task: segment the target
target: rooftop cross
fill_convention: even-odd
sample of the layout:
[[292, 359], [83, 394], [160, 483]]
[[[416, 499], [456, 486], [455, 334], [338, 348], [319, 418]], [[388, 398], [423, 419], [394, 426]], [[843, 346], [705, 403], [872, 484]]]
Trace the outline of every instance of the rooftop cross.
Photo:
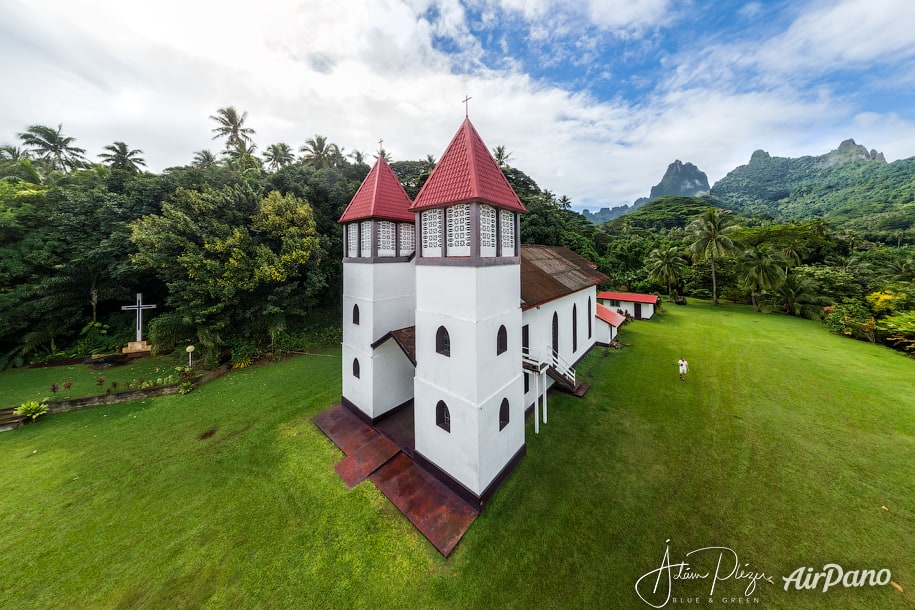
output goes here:
[[156, 305], [143, 304], [142, 299], [142, 293], [137, 293], [136, 305], [126, 306], [122, 306], [122, 310], [136, 310], [137, 314], [136, 333], [136, 342], [142, 342], [142, 311], [145, 309], [151, 309], [156, 308]]
[[469, 100], [472, 99], [470, 96], [465, 95], [465, 99], [463, 101], [465, 104], [465, 118], [469, 118]]

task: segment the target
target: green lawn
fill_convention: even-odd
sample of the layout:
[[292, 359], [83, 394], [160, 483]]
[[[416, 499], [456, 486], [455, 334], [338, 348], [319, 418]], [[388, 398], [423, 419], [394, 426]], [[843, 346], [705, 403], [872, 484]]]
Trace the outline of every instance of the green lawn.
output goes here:
[[[131, 360], [125, 364], [97, 370], [86, 364], [35, 368], [11, 369], [0, 374], [0, 408], [16, 406], [29, 400], [46, 401], [59, 400], [103, 394], [108, 390], [114, 392], [139, 387], [143, 380], [151, 382], [173, 376], [172, 383], [179, 381], [174, 367], [187, 365], [187, 356], [181, 351], [169, 355], [152, 358], [148, 357]], [[68, 390], [63, 387], [68, 381], [72, 384]], [[52, 384], [59, 388], [56, 393], [52, 391]]]
[[[349, 491], [332, 469], [342, 454], [312, 425], [311, 416], [335, 403], [340, 393], [339, 349], [230, 374], [191, 393], [57, 415], [0, 435], [0, 562], [0, 608], [354, 607], [369, 608], [475, 607], [650, 608], [635, 595], [635, 580], [659, 567], [669, 539], [671, 562], [690, 561], [697, 573], [707, 566], [710, 552], [686, 557], [687, 552], [714, 545], [734, 549], [745, 571], [765, 572], [775, 583], [759, 582], [753, 595], [764, 608], [912, 608], [915, 604], [915, 361], [887, 349], [829, 335], [818, 323], [753, 313], [748, 307], [694, 303], [624, 328], [620, 338], [632, 346], [618, 351], [595, 350], [577, 369], [593, 385], [585, 399], [551, 395], [548, 422], [535, 437], [529, 420], [526, 457], [448, 559], [444, 559], [368, 481]], [[832, 562], [848, 570], [888, 568], [905, 593], [889, 587], [784, 592], [782, 578], [801, 566], [819, 569]], [[700, 597], [708, 606], [710, 579], [673, 582], [674, 598]], [[743, 595], [747, 582], [730, 579], [716, 584], [714, 605]], [[679, 382], [675, 361], [683, 354], [691, 364], [688, 382]]]

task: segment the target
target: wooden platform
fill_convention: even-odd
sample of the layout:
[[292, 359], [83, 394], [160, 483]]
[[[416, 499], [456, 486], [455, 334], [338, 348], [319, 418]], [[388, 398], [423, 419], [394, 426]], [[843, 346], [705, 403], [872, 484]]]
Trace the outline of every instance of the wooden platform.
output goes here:
[[[376, 486], [438, 550], [447, 558], [479, 514], [437, 479], [413, 461], [413, 437], [400, 432], [389, 438], [366, 423], [341, 403], [313, 418], [314, 423], [347, 455], [334, 468], [350, 489], [368, 477]], [[387, 431], [390, 436], [392, 428], [401, 429], [408, 416], [402, 413], [396, 422], [389, 422]], [[398, 441], [409, 446], [400, 448]]]

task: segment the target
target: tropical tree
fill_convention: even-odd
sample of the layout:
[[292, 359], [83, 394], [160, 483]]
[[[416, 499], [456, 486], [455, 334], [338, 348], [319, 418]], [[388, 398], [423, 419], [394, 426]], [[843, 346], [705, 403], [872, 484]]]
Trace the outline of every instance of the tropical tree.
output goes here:
[[672, 299], [672, 286], [679, 282], [687, 265], [686, 260], [682, 257], [680, 249], [674, 246], [666, 246], [668, 247], [654, 249], [650, 252], [648, 260], [649, 268], [649, 279], [667, 285], [668, 301]]
[[782, 260], [773, 255], [765, 245], [761, 245], [747, 249], [743, 252], [740, 258], [744, 270], [740, 281], [750, 289], [752, 303], [755, 311], [760, 312], [758, 296], [763, 290], [775, 290], [785, 282], [785, 273], [782, 268]]
[[714, 306], [718, 304], [717, 284], [715, 264], [717, 259], [725, 258], [736, 249], [737, 245], [730, 236], [739, 228], [737, 221], [727, 210], [711, 208], [690, 223], [688, 229], [693, 235], [694, 240], [689, 244], [688, 249], [696, 256], [707, 259], [711, 266], [712, 290], [712, 300]]
[[201, 169], [206, 169], [217, 164], [217, 158], [210, 150], [204, 149], [195, 153], [192, 162], [192, 166]]
[[492, 151], [493, 156], [500, 168], [507, 166], [508, 162], [512, 157], [512, 153], [507, 150], [505, 146], [500, 145], [493, 148]]
[[118, 169], [136, 173], [141, 171], [140, 167], [146, 167], [145, 160], [140, 156], [144, 151], [137, 149], [132, 150], [123, 142], [117, 141], [112, 144], [104, 147], [107, 152], [98, 155], [110, 168], [114, 170]]
[[390, 164], [393, 160], [392, 155], [383, 148], [380, 148], [378, 152], [374, 156], [376, 160], [383, 157], [385, 161]]
[[302, 160], [303, 164], [319, 169], [330, 167], [333, 165], [335, 158], [342, 156], [339, 148], [336, 144], [329, 142], [326, 136], [316, 134], [314, 138], [307, 139], [305, 144], [299, 150], [303, 153]]
[[262, 162], [254, 154], [257, 147], [254, 143], [248, 144], [240, 140], [231, 147], [226, 150], [223, 154], [227, 160], [226, 166], [237, 171], [244, 172], [249, 169], [260, 168]]
[[0, 162], [18, 162], [25, 159], [28, 159], [28, 152], [25, 150], [19, 147], [11, 145], [2, 145], [0, 148]]
[[85, 166], [87, 161], [84, 155], [85, 149], [74, 146], [75, 139], [62, 135], [62, 125], [58, 125], [57, 130], [43, 125], [32, 125], [25, 132], [18, 134], [19, 138], [28, 149], [29, 153], [45, 162], [50, 170], [60, 170], [65, 172]]
[[354, 164], [359, 165], [366, 164], [365, 158], [365, 153], [357, 149], [355, 149], [347, 155], [350, 159], [352, 159]]
[[783, 283], [777, 289], [775, 293], [775, 306], [784, 312], [792, 316], [803, 317], [813, 319], [819, 318], [823, 307], [831, 303], [830, 299], [820, 294], [818, 285], [814, 280], [803, 275], [793, 273], [787, 275]]
[[233, 105], [225, 108], [220, 108], [215, 115], [211, 115], [209, 118], [217, 122], [218, 126], [212, 130], [215, 134], [212, 139], [226, 138], [226, 150], [236, 147], [238, 143], [247, 143], [252, 141], [251, 135], [256, 133], [254, 129], [243, 126], [249, 114], [245, 111], [239, 114]]
[[268, 168], [273, 171], [277, 171], [281, 168], [294, 162], [295, 158], [292, 148], [286, 143], [281, 142], [269, 145], [265, 150], [264, 159]]

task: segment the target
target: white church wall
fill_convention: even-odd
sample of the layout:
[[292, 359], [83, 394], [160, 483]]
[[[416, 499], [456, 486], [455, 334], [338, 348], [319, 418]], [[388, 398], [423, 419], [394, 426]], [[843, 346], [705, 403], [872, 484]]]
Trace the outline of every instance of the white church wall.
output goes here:
[[[593, 310], [596, 302], [594, 289], [590, 287], [530, 309], [526, 310], [522, 313], [522, 325], [528, 325], [529, 345], [532, 355], [542, 361], [548, 359], [552, 349], [552, 322], [554, 313], [558, 314], [559, 356], [573, 366], [596, 342], [595, 323], [592, 319], [592, 337], [588, 337], [588, 315], [593, 316]], [[536, 379], [533, 374], [529, 379], [529, 388], [525, 395], [525, 405], [532, 404], [537, 394]], [[573, 304], [576, 308], [578, 317], [577, 330], [577, 349], [573, 350], [572, 329], [572, 318]], [[554, 380], [547, 378], [547, 388], [552, 387]], [[591, 297], [591, 310], [589, 313], [588, 302]]]
[[394, 340], [388, 340], [374, 350], [371, 360], [372, 384], [371, 417], [376, 418], [413, 398], [414, 384], [414, 367]]
[[[356, 263], [344, 264], [344, 292], [343, 296], [344, 316], [344, 344], [353, 341], [371, 344], [389, 331], [414, 325], [415, 297], [414, 265], [408, 262], [399, 263], [378, 263], [372, 264]], [[359, 328], [352, 326], [352, 307], [358, 304], [360, 309], [360, 323]]]
[[[415, 450], [442, 469], [472, 492], [478, 495], [485, 489], [481, 485], [479, 474], [479, 440], [477, 433], [479, 426], [479, 410], [466, 399], [417, 377], [414, 389], [415, 394], [414, 401]], [[436, 424], [436, 405], [440, 400], [445, 402], [450, 412], [450, 431], [445, 431]]]
[[[373, 379], [372, 370], [372, 356], [370, 351], [366, 352], [344, 344], [342, 351], [342, 362], [343, 396], [357, 406], [367, 415], [372, 416]], [[354, 377], [353, 364], [354, 360], [359, 361], [359, 378]]]
[[[524, 423], [523, 380], [519, 366], [517, 373], [510, 381], [483, 402], [479, 413], [480, 463], [480, 482], [481, 492], [485, 490], [514, 455], [520, 450], [524, 443], [525, 427]], [[501, 431], [499, 418], [502, 401], [507, 398], [509, 405], [509, 422]]]

